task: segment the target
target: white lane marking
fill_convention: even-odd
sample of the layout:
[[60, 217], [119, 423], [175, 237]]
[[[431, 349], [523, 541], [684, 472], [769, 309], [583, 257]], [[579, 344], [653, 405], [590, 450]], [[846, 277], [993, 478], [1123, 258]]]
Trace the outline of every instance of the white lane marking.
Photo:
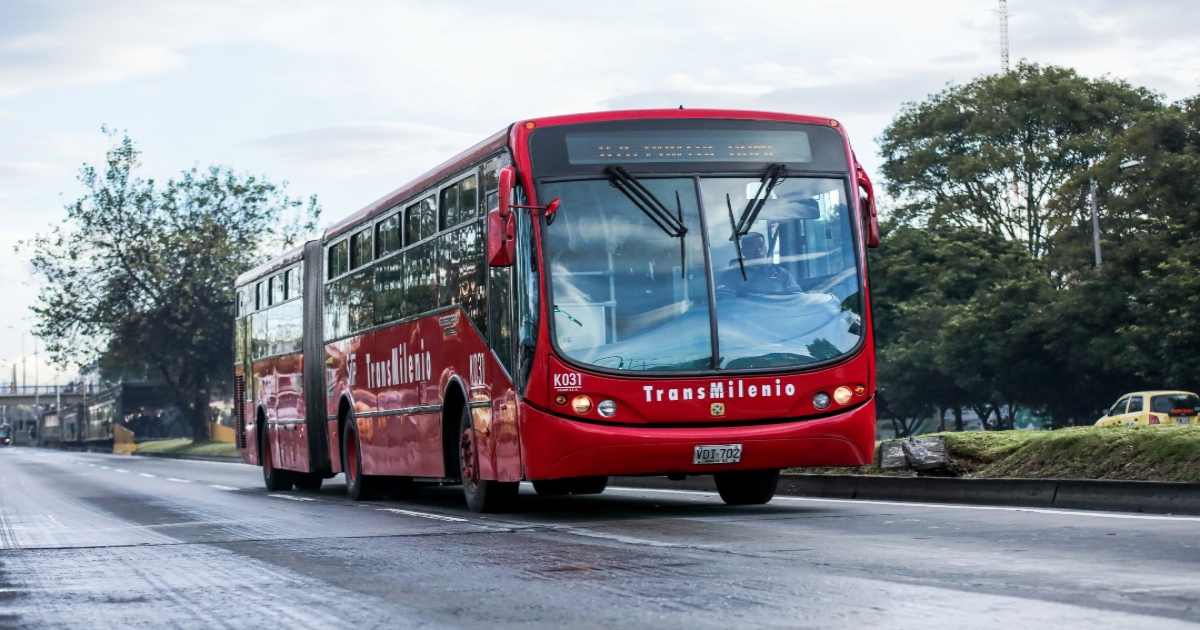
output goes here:
[[110, 467], [101, 465], [99, 468], [108, 470], [112, 469]]
[[154, 478], [158, 476], [152, 474], [146, 473], [138, 473], [138, 475], [143, 477], [150, 478]]
[[114, 469], [115, 472], [123, 473], [127, 473], [131, 471], [128, 470], [119, 468]]
[[[1021, 512], [1057, 515], [1120, 519], [1170, 521], [1185, 522], [1200, 522], [1200, 517], [1190, 516], [1133, 514], [1080, 510], [1022, 507], [969, 505], [917, 502], [908, 502], [862, 499], [844, 499], [780, 496], [776, 495], [773, 500], [812, 502], [883, 505], [905, 507], [922, 507], [950, 509]], [[659, 489], [620, 487], [612, 487], [613, 490], [632, 492], [647, 492], [718, 496], [717, 492], [664, 489]]]
[[468, 522], [467, 519], [436, 514], [426, 513], [400, 509], [394, 508], [379, 508], [379, 511], [384, 511], [413, 516], [449, 522]]
[[268, 494], [269, 497], [279, 498], [291, 500], [296, 501], [315, 501], [315, 499], [307, 497], [302, 497], [289, 495], [279, 494]]
[[216, 484], [209, 484], [209, 487], [220, 490], [231, 491], [235, 491], [239, 488], [232, 487]]
[[176, 478], [172, 478], [168, 477], [167, 480], [169, 481], [181, 483], [193, 483], [193, 481], [191, 480], [182, 479]]

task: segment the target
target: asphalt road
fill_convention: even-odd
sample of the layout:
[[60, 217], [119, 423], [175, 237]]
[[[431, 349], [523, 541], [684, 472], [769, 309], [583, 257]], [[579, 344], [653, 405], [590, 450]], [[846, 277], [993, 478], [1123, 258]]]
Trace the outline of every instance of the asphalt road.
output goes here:
[[540, 498], [524, 487], [518, 513], [487, 517], [467, 512], [458, 487], [431, 488], [416, 501], [349, 502], [338, 477], [318, 493], [267, 493], [258, 468], [243, 465], [62, 452], [19, 448], [0, 448], [0, 627], [390, 627], [407, 628], [600, 627], [709, 628], [751, 627], [1058, 628], [1169, 628], [1200, 626], [1200, 518], [1073, 511], [890, 503], [778, 497], [767, 506], [729, 508], [710, 493], [611, 488], [601, 496]]

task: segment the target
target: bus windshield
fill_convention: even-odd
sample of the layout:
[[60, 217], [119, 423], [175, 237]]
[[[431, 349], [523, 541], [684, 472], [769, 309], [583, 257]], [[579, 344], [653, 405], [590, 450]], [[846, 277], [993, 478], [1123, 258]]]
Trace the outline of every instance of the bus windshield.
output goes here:
[[542, 196], [562, 199], [560, 207], [544, 238], [552, 290], [554, 325], [558, 347], [567, 357], [582, 363], [617, 370], [698, 371], [802, 366], [838, 357], [856, 348], [862, 335], [859, 274], [844, 179], [796, 176], [781, 179], [765, 193], [764, 177], [698, 177], [636, 178], [641, 194], [613, 178], [545, 183]]

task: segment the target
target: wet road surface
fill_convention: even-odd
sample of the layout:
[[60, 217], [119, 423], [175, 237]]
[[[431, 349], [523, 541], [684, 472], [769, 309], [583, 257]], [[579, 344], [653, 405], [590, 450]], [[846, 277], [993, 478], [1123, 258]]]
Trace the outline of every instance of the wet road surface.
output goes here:
[[0, 627], [235, 627], [562, 628], [899, 627], [942, 628], [1167, 628], [1200, 626], [1200, 518], [1056, 510], [929, 505], [778, 497], [768, 506], [727, 508], [711, 493], [611, 488], [601, 496], [542, 498], [523, 486], [519, 512], [484, 516], [467, 512], [458, 487], [427, 488], [418, 500], [354, 503], [346, 499], [340, 475], [318, 493], [266, 493], [258, 468], [242, 465], [15, 448], [0, 448]]

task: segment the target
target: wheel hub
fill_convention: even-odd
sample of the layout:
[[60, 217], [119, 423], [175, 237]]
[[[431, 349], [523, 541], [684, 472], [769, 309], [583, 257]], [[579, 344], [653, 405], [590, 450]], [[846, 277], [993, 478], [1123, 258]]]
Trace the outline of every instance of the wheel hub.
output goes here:
[[462, 478], [464, 484], [473, 486], [477, 484], [477, 478], [474, 464], [475, 462], [475, 454], [474, 441], [469, 428], [461, 433], [460, 442], [460, 470]]

